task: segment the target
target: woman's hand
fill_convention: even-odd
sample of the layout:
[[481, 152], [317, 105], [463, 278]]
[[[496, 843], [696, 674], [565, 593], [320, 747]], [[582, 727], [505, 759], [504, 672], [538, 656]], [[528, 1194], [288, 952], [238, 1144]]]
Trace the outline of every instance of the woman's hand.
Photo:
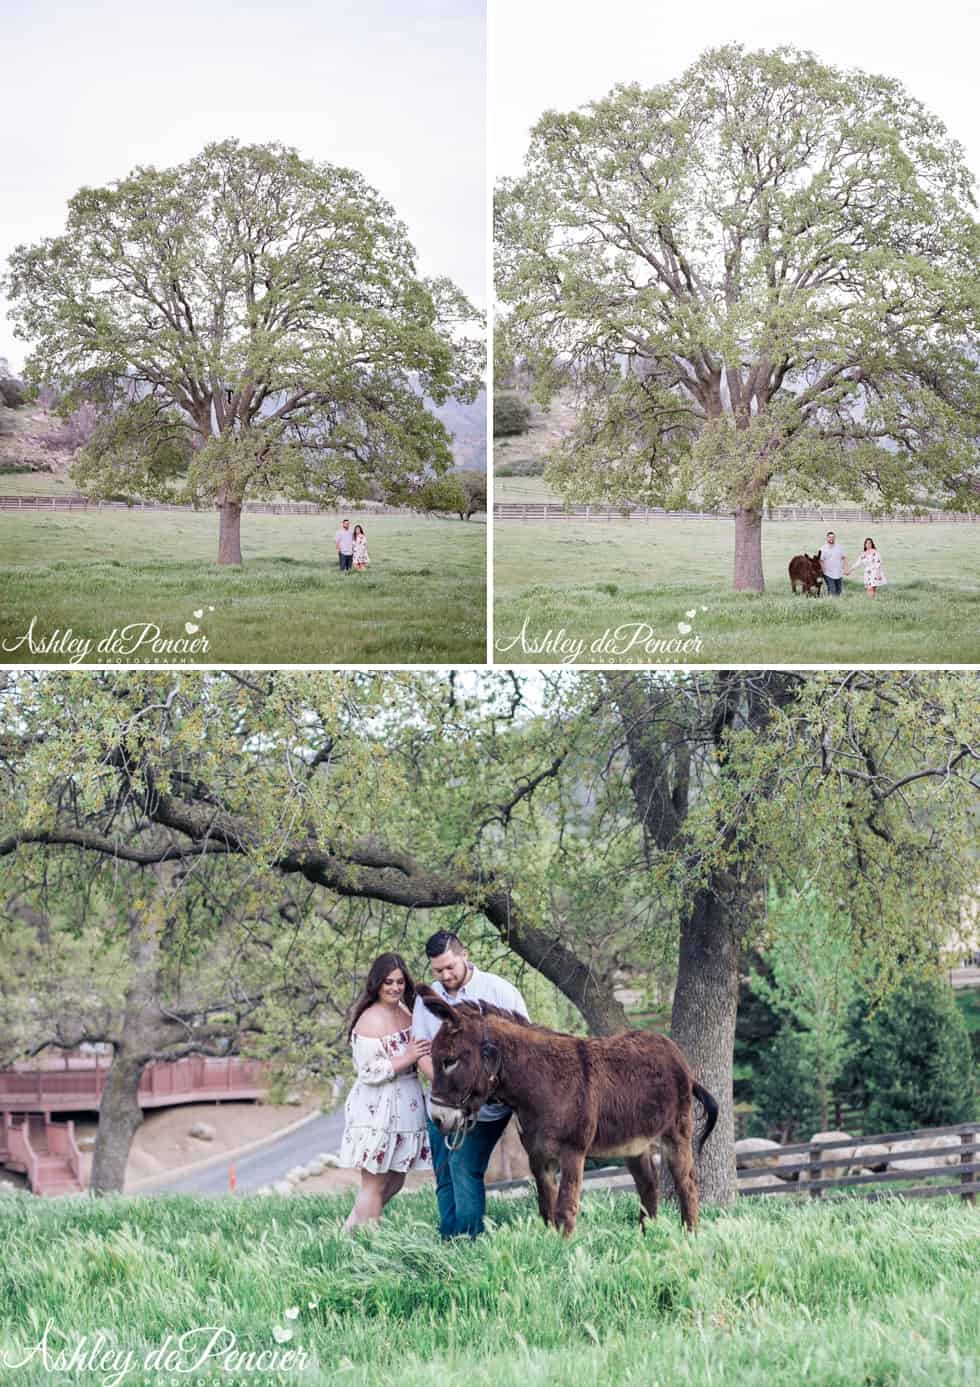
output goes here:
[[427, 1057], [430, 1053], [432, 1044], [431, 1039], [425, 1038], [415, 1038], [413, 1037], [404, 1053], [406, 1058], [410, 1064], [415, 1065], [421, 1057]]

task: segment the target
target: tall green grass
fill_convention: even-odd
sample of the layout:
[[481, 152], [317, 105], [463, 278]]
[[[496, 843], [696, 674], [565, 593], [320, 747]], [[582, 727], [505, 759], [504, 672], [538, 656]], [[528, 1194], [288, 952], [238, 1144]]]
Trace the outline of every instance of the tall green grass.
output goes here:
[[[737, 594], [731, 591], [734, 539], [732, 525], [719, 521], [599, 522], [499, 522], [494, 525], [495, 662], [553, 664], [561, 658], [539, 649], [548, 631], [584, 641], [581, 663], [765, 664], [770, 663], [980, 663], [980, 526], [965, 524], [837, 525], [850, 559], [855, 558], [865, 534], [870, 532], [880, 549], [889, 583], [872, 602], [865, 596], [859, 572], [846, 581], [841, 599], [808, 599], [791, 593], [787, 569], [793, 554], [817, 551], [828, 525], [766, 522], [763, 532], [765, 595]], [[593, 654], [589, 647], [608, 630], [645, 623], [659, 639], [678, 638], [682, 621], [702, 640], [701, 652], [667, 658], [644, 653], [639, 647], [622, 654]], [[528, 638], [510, 645], [524, 628]], [[537, 641], [538, 651], [524, 648]]]
[[[482, 523], [399, 515], [374, 516], [365, 521], [373, 563], [364, 574], [340, 575], [333, 543], [338, 517], [244, 515], [242, 525], [243, 569], [216, 566], [217, 515], [174, 512], [0, 512], [0, 664], [67, 663], [68, 657], [1, 649], [25, 633], [33, 617], [38, 635], [71, 628], [73, 635], [97, 641], [129, 623], [155, 622], [165, 638], [179, 637], [197, 609], [207, 611], [199, 622], [210, 645], [197, 664], [386, 663], [484, 662], [486, 654], [486, 528]], [[84, 663], [105, 663], [96, 651]]]
[[[102, 1330], [141, 1359], [165, 1336], [209, 1324], [228, 1326], [243, 1348], [271, 1346], [273, 1326], [286, 1327], [317, 1363], [307, 1373], [262, 1376], [264, 1382], [350, 1383], [359, 1387], [459, 1383], [505, 1387], [598, 1387], [607, 1384], [766, 1387], [914, 1387], [966, 1387], [977, 1382], [980, 1359], [980, 1224], [977, 1211], [952, 1200], [866, 1202], [850, 1196], [803, 1205], [757, 1199], [730, 1210], [706, 1210], [698, 1236], [685, 1236], [670, 1208], [640, 1237], [635, 1198], [603, 1192], [587, 1194], [576, 1235], [569, 1243], [542, 1227], [530, 1199], [490, 1199], [491, 1231], [477, 1242], [440, 1243], [434, 1198], [428, 1192], [395, 1200], [381, 1226], [348, 1239], [340, 1226], [351, 1199], [315, 1197], [197, 1200], [186, 1197], [41, 1202], [17, 1195], [0, 1199], [0, 1348], [12, 1356], [35, 1343], [48, 1318], [73, 1335]], [[28, 1387], [59, 1381], [33, 1364], [0, 1379]]]

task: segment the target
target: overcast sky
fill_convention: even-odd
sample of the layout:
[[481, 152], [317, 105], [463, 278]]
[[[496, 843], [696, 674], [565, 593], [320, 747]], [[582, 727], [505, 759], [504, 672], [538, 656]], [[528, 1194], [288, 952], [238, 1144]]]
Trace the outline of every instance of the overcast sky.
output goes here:
[[876, 0], [806, 0], [787, 3], [759, 0], [739, 5], [727, 0], [696, 0], [681, 5], [655, 0], [494, 0], [491, 9], [493, 59], [492, 107], [495, 175], [520, 174], [531, 127], [546, 109], [568, 110], [604, 96], [618, 81], [653, 86], [678, 76], [703, 50], [733, 41], [767, 49], [789, 42], [838, 67], [854, 67], [900, 79], [911, 93], [944, 121], [950, 133], [965, 146], [972, 171], [980, 178], [980, 103], [977, 99], [977, 54], [980, 49], [980, 6], [973, 0], [929, 0], [912, 8]]
[[[137, 163], [169, 167], [198, 153], [208, 142], [234, 136], [249, 142], [283, 141], [306, 157], [354, 167], [385, 197], [407, 225], [424, 274], [448, 274], [475, 303], [485, 306], [485, 0], [237, 0], [174, 0], [152, 6], [140, 0], [0, 0], [4, 130], [0, 159], [0, 270], [14, 246], [61, 232], [68, 198], [82, 185], [101, 186], [127, 174]], [[0, 353], [20, 370], [26, 347], [14, 337], [0, 297]]]

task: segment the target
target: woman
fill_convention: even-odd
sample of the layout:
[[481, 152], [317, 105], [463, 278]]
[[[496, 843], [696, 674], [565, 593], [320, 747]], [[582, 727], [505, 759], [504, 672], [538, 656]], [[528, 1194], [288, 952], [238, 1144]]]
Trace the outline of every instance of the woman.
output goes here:
[[415, 986], [404, 960], [397, 953], [384, 953], [372, 963], [363, 992], [354, 1007], [349, 1034], [357, 1076], [345, 1106], [345, 1127], [339, 1158], [340, 1167], [361, 1169], [361, 1186], [352, 1211], [345, 1223], [345, 1230], [380, 1218], [383, 1208], [402, 1187], [408, 1170], [431, 1170], [424, 1099], [416, 1073], [417, 1060], [430, 1052], [431, 1041], [411, 1039], [410, 1029]]
[[370, 562], [366, 541], [366, 536], [362, 525], [355, 525], [353, 540], [353, 566], [356, 571], [363, 571]]
[[855, 566], [864, 566], [864, 578], [866, 594], [871, 598], [875, 598], [877, 588], [887, 584], [887, 579], [884, 574], [880, 556], [871, 537], [867, 537], [864, 542], [862, 556], [846, 570], [849, 576]]

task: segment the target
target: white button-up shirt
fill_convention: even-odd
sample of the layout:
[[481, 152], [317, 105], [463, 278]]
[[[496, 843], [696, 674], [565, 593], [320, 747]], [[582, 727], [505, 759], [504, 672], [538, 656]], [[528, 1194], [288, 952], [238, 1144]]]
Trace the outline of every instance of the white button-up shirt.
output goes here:
[[[485, 1001], [493, 1005], [515, 1012], [530, 1020], [522, 995], [514, 985], [494, 974], [482, 971], [471, 965], [473, 972], [455, 994], [450, 994], [437, 979], [431, 984], [434, 991], [451, 1006], [464, 1001]], [[415, 1001], [412, 1020], [413, 1037], [433, 1039], [443, 1023], [426, 1008], [420, 996]], [[512, 1110], [502, 1103], [487, 1103], [480, 1108], [477, 1121], [495, 1121], [507, 1115]]]
[[819, 553], [822, 569], [825, 575], [836, 579], [842, 577], [845, 554], [843, 547], [837, 543], [832, 545], [824, 543]]

